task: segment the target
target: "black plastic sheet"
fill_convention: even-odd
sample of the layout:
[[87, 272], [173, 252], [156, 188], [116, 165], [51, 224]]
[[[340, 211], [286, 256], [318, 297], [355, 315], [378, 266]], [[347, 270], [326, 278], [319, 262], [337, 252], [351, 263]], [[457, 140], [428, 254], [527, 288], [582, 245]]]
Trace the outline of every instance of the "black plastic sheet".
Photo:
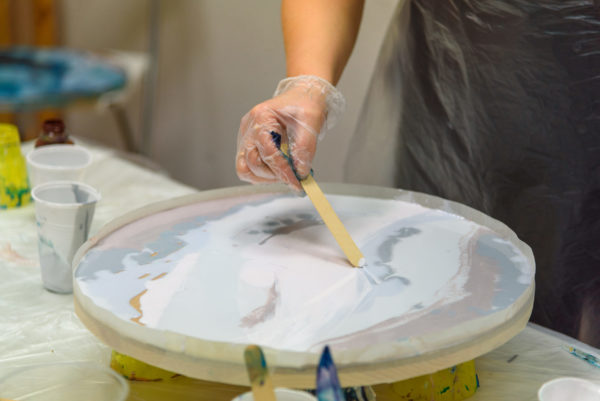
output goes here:
[[536, 299], [531, 320], [600, 347], [600, 2], [567, 0], [526, 1], [522, 0], [407, 0], [399, 5], [384, 41], [350, 151], [346, 168], [348, 181], [392, 186], [433, 194], [469, 205], [505, 223], [532, 247], [536, 260]]

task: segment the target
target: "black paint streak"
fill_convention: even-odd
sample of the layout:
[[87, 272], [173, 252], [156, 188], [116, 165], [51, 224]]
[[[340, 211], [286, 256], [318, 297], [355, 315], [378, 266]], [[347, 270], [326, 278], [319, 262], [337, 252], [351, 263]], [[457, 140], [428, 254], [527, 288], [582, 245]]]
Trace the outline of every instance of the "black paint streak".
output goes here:
[[274, 237], [278, 235], [286, 235], [298, 230], [301, 230], [308, 227], [318, 225], [322, 223], [317, 220], [301, 220], [293, 224], [283, 226], [273, 230], [271, 235], [270, 235], [260, 242], [259, 245], [263, 245], [269, 240]]

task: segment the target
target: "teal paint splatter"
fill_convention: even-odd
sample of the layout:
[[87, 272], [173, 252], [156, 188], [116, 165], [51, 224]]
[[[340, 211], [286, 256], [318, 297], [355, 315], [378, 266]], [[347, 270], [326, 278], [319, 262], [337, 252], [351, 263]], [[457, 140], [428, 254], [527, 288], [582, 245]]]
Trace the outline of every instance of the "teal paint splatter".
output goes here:
[[263, 386], [268, 376], [268, 372], [265, 358], [262, 349], [258, 346], [254, 345], [250, 345], [245, 348], [244, 356], [246, 367], [250, 382], [254, 386], [256, 385]]
[[7, 204], [1, 204], [0, 209], [7, 209], [11, 207], [18, 207], [23, 206], [29, 203], [29, 199], [30, 189], [29, 187], [21, 187], [19, 188], [10, 186], [12, 187], [6, 187], [4, 193], [9, 199]]
[[469, 391], [469, 389], [468, 385], [465, 385], [466, 390]]
[[45, 237], [41, 236], [38, 239], [39, 243], [42, 245], [44, 245], [50, 248], [54, 248], [53, 243], [52, 241]]
[[440, 393], [440, 394], [444, 394], [445, 392], [449, 391], [450, 387], [448, 386], [443, 389], [442, 390]]
[[478, 389], [480, 386], [478, 375], [476, 373], [476, 383]]
[[573, 347], [562, 347], [564, 348], [571, 354], [587, 362], [593, 366], [600, 367], [600, 359], [591, 354], [586, 353]]

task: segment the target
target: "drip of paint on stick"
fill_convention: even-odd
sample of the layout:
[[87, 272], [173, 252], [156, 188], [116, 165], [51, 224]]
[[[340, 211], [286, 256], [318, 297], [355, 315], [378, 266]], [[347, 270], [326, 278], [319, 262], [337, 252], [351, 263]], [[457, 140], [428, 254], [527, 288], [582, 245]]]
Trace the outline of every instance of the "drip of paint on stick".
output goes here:
[[316, 389], [316, 395], [319, 401], [345, 401], [345, 399], [339, 381], [336, 368], [328, 346], [323, 349], [317, 370]]
[[357, 267], [362, 267], [366, 262], [364, 256], [352, 238], [335, 212], [314, 179], [312, 169], [310, 174], [305, 179], [300, 179], [297, 174], [292, 161], [288, 153], [288, 147], [287, 143], [282, 143], [281, 139], [281, 135], [275, 132], [271, 132], [271, 136], [276, 146], [282, 153], [284, 157], [288, 162], [294, 173], [314, 206], [352, 266]]
[[261, 348], [255, 345], [250, 345], [245, 348], [244, 356], [246, 367], [250, 382], [254, 401], [276, 401], [275, 393], [267, 367], [265, 358]]

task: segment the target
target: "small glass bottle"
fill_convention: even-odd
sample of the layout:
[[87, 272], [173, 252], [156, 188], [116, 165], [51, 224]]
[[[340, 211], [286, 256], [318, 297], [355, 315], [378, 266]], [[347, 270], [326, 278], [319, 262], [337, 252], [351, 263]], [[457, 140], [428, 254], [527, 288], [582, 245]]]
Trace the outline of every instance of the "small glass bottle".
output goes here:
[[28, 181], [25, 161], [20, 149], [20, 140], [17, 127], [11, 124], [0, 124], [0, 209], [5, 209], [15, 207], [24, 206], [30, 202], [30, 189]]
[[35, 143], [35, 147], [57, 144], [73, 144], [74, 142], [70, 140], [68, 135], [65, 131], [65, 126], [64, 122], [60, 119], [49, 119], [44, 121], [42, 128], [42, 131], [39, 136]]

